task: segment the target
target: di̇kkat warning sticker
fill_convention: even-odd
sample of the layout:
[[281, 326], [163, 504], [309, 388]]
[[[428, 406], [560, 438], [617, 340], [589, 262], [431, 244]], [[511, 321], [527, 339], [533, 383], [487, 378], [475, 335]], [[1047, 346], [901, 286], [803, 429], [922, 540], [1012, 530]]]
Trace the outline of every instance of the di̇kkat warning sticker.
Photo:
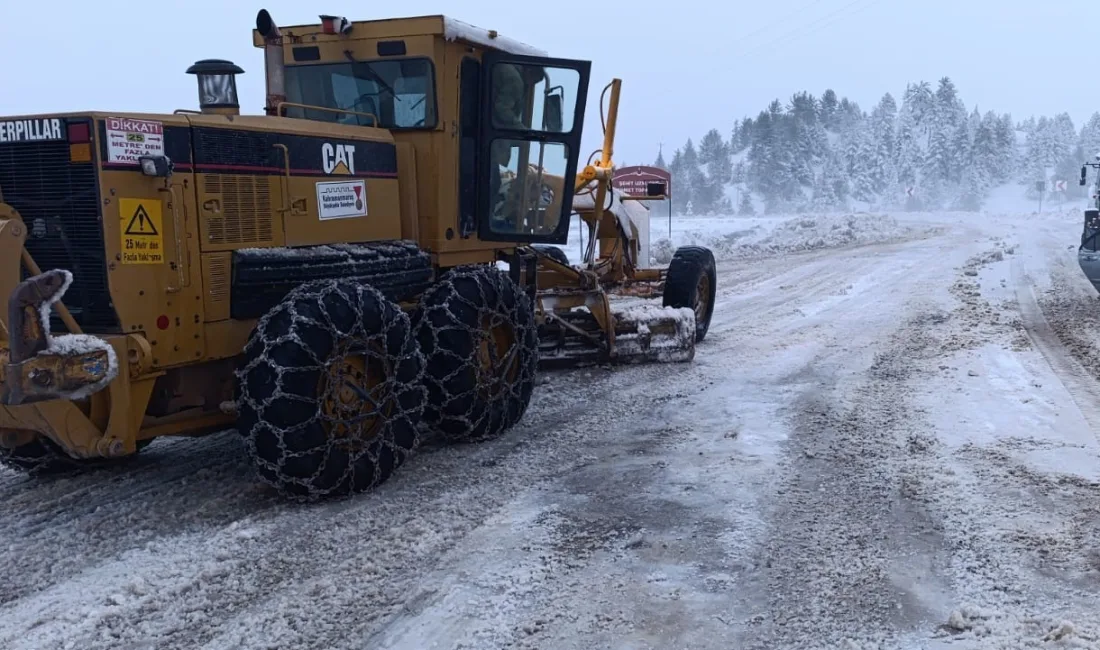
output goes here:
[[122, 264], [160, 264], [164, 263], [163, 246], [162, 204], [161, 200], [121, 198], [119, 202], [119, 209]]
[[165, 151], [163, 126], [161, 122], [126, 118], [105, 118], [108, 163], [138, 165], [140, 156], [163, 156]]
[[324, 220], [363, 217], [368, 215], [365, 181], [361, 180], [353, 181], [323, 182], [316, 183], [319, 220]]

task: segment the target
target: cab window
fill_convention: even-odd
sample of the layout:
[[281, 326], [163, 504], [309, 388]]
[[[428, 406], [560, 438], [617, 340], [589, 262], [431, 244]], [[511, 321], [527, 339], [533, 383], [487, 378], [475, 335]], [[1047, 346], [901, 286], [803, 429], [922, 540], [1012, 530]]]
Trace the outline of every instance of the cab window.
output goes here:
[[573, 130], [580, 76], [578, 70], [508, 62], [501, 62], [493, 65], [492, 76], [493, 92], [492, 120], [493, 128], [554, 133], [568, 133]]
[[288, 66], [286, 70], [287, 98], [288, 102], [350, 111], [343, 113], [287, 107], [286, 116], [315, 120], [367, 126], [373, 125], [369, 115], [375, 116], [379, 127], [389, 129], [432, 129], [437, 125], [436, 104], [434, 92], [434, 69], [430, 60], [422, 58], [412, 58], [311, 65]]

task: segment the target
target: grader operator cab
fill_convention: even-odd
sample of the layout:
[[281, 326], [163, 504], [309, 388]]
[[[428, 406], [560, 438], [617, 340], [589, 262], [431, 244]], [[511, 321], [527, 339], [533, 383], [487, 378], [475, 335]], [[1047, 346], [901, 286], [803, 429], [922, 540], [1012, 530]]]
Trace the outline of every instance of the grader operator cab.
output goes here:
[[[363, 491], [387, 479], [427, 436], [469, 441], [495, 436], [519, 421], [528, 407], [538, 362], [690, 361], [709, 324], [715, 295], [714, 257], [705, 248], [681, 248], [668, 269], [647, 269], [639, 258], [636, 205], [609, 186], [620, 81], [609, 83], [601, 99], [604, 145], [582, 168], [578, 162], [591, 64], [557, 58], [442, 16], [356, 22], [324, 15], [318, 25], [282, 27], [261, 10], [253, 36], [266, 61], [266, 115], [241, 115], [234, 79], [244, 71], [229, 61], [203, 60], [187, 70], [197, 77], [201, 110], [161, 115], [86, 112], [0, 119], [0, 295], [11, 297], [0, 323], [0, 461], [29, 471], [97, 464], [131, 456], [156, 437], [197, 435], [237, 427], [261, 478], [289, 496], [308, 498]], [[565, 243], [573, 213], [587, 225], [591, 243], [581, 264], [571, 266], [554, 245]], [[662, 298], [663, 305], [612, 311], [611, 293]]]

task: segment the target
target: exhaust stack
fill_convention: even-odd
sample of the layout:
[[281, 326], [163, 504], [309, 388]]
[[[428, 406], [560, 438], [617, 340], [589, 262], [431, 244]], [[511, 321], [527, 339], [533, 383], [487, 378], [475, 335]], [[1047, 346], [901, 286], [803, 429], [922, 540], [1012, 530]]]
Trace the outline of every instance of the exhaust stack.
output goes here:
[[265, 41], [266, 104], [264, 112], [268, 115], [277, 115], [279, 102], [286, 102], [284, 53], [281, 32], [268, 11], [262, 8], [258, 13], [256, 21], [256, 28]]

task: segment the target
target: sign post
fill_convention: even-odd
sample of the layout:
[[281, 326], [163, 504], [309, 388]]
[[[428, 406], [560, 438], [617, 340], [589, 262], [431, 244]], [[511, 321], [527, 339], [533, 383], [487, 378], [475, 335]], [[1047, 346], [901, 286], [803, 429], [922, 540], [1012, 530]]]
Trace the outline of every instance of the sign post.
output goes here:
[[1046, 181], [1037, 181], [1035, 187], [1038, 192], [1039, 196], [1039, 212], [1041, 215], [1042, 209], [1042, 202], [1043, 196], [1046, 186]]
[[[671, 240], [671, 222], [672, 210], [670, 197], [671, 175], [666, 171], [657, 167], [649, 166], [629, 166], [615, 170], [612, 180], [613, 187], [623, 194], [624, 199], [639, 201], [654, 201], [665, 200], [668, 204], [669, 228], [669, 236]], [[647, 216], [643, 241], [639, 243], [639, 252], [647, 262], [643, 266], [648, 266], [649, 252], [649, 220]]]
[[672, 215], [671, 200], [671, 176], [669, 172], [653, 166], [631, 166], [621, 168], [616, 170], [613, 177], [613, 184], [619, 191], [635, 200], [664, 200], [668, 202], [669, 235], [671, 239], [671, 219]]

